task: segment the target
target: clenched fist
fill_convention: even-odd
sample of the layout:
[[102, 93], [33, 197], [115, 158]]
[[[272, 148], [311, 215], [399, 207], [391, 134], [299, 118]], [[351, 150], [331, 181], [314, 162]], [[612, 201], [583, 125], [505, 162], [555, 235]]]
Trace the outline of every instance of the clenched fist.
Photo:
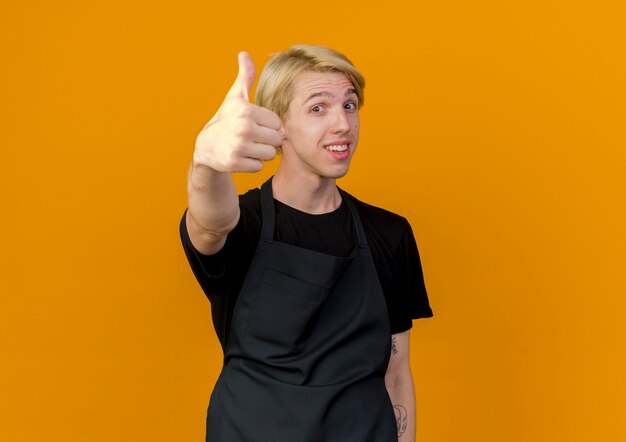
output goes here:
[[248, 52], [240, 52], [238, 56], [239, 69], [237, 78], [227, 94], [218, 111], [202, 130], [196, 138], [194, 156], [194, 163], [198, 165], [205, 165], [217, 171], [224, 172], [256, 172], [262, 169], [262, 162], [273, 159], [276, 155], [276, 148], [282, 145], [284, 136], [279, 132], [281, 125], [281, 121], [277, 114], [269, 110], [250, 103], [249, 98], [249, 92], [256, 77], [255, 66]]

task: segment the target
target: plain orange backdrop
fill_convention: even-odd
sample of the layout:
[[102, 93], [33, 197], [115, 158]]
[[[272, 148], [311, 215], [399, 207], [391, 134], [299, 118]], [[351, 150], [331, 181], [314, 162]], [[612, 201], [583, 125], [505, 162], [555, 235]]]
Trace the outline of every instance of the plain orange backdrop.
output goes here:
[[[211, 325], [209, 305], [188, 267], [179, 241], [178, 224], [186, 205], [186, 175], [196, 135], [214, 113], [236, 75], [238, 50], [249, 50], [259, 70], [272, 53], [297, 43], [324, 44], [346, 53], [366, 77], [361, 139], [350, 173], [338, 184], [362, 199], [408, 217], [419, 245], [434, 317], [413, 323], [411, 347], [417, 402], [417, 437], [421, 442], [555, 442], [625, 442], [626, 304], [625, 177], [626, 173], [625, 2], [452, 0], [447, 2], [217, 2], [73, 1], [4, 2], [0, 15], [2, 188], [0, 348], [0, 440], [13, 442], [202, 441], [209, 396], [221, 366], [221, 351]], [[259, 185], [276, 169], [276, 160], [260, 173], [235, 177], [240, 192]]]

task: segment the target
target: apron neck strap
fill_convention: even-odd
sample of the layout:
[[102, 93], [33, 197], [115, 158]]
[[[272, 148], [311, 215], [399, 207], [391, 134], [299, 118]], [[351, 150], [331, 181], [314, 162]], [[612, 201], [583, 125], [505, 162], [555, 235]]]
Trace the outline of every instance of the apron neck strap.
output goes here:
[[[275, 225], [275, 214], [274, 201], [272, 187], [272, 176], [261, 186], [262, 231], [261, 232], [261, 238], [266, 240], [273, 241]], [[361, 219], [353, 202], [353, 197], [349, 194], [338, 187], [340, 194], [350, 210], [357, 235], [358, 244], [362, 247], [367, 245], [367, 241]]]
[[271, 182], [273, 177], [270, 177], [261, 187], [261, 198], [262, 220], [262, 225], [261, 238], [271, 241], [273, 240], [275, 223], [275, 213], [272, 188]]
[[353, 223], [355, 227], [357, 235], [358, 244], [360, 247], [364, 247], [368, 245], [365, 233], [360, 216], [353, 201], [354, 197], [338, 187], [338, 189], [342, 197], [345, 201], [349, 208], [352, 216]]

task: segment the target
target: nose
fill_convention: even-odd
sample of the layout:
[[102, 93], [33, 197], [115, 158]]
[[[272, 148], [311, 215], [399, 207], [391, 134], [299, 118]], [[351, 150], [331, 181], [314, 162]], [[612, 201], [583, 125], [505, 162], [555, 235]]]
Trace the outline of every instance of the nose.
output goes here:
[[337, 110], [334, 114], [333, 122], [332, 123], [331, 130], [335, 133], [345, 133], [349, 131], [351, 127], [350, 121], [346, 112], [343, 108]]

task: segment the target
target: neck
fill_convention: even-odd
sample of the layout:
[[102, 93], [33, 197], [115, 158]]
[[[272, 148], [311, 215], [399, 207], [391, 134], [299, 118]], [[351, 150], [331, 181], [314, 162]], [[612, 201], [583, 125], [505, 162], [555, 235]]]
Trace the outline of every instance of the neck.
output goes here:
[[340, 206], [341, 202], [341, 196], [337, 188], [335, 179], [322, 177], [317, 175], [304, 174], [300, 172], [297, 174], [292, 174], [285, 168], [279, 167], [272, 181], [273, 195], [275, 199], [287, 205], [304, 212], [312, 214], [320, 214], [332, 212]]

